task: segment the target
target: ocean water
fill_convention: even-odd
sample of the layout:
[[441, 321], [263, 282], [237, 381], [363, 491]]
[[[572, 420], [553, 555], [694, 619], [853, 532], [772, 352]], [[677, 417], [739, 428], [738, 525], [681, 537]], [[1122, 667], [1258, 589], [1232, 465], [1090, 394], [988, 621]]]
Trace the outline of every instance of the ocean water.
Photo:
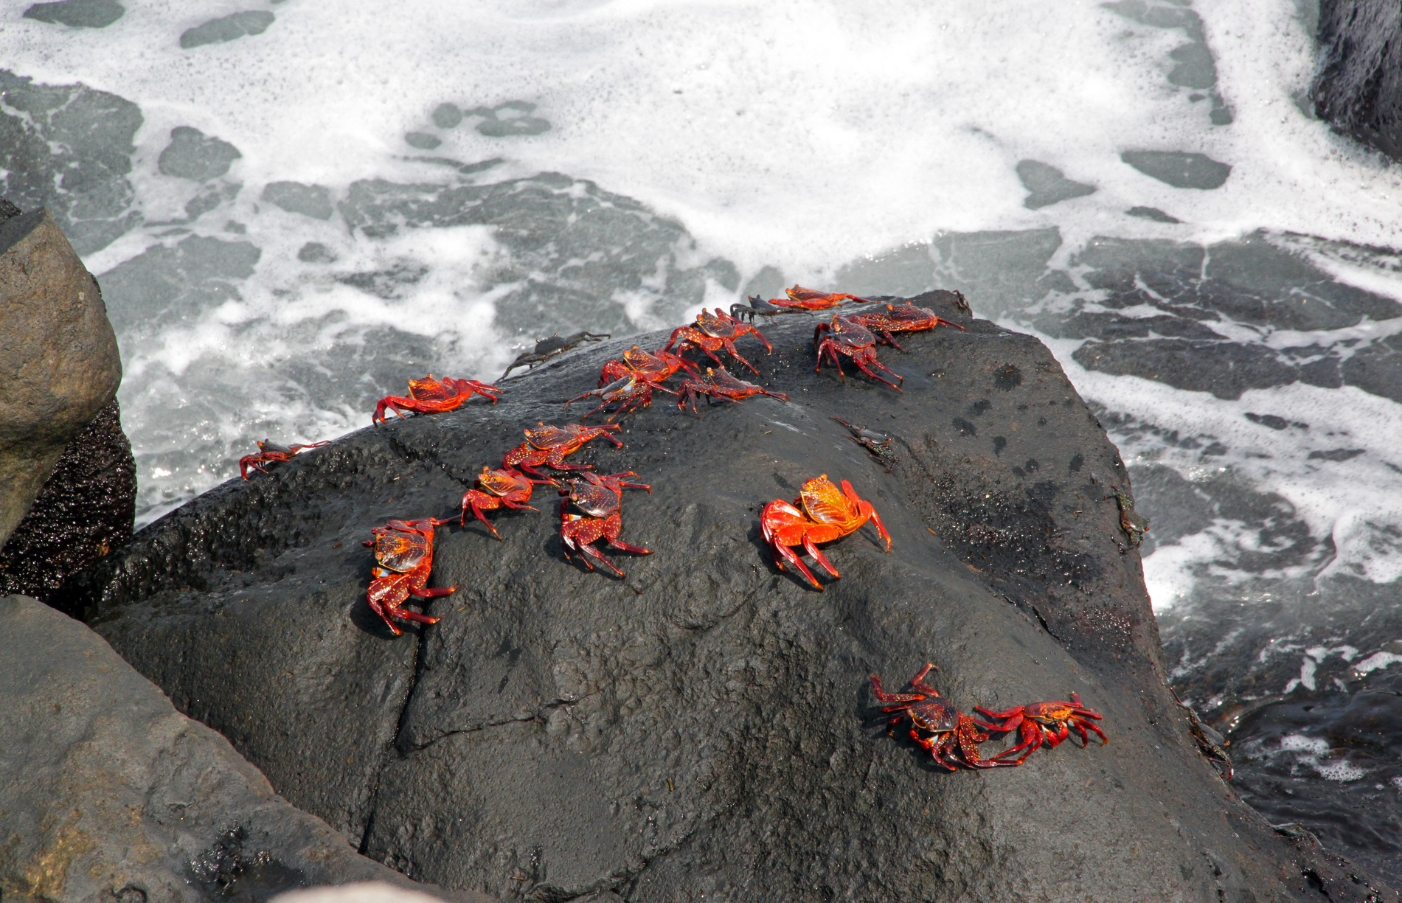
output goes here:
[[124, 357], [123, 420], [138, 459], [142, 524], [229, 477], [257, 439], [310, 443], [366, 426], [375, 401], [427, 372], [492, 380], [537, 337], [583, 330], [620, 335], [682, 323], [699, 310], [799, 283], [859, 293], [911, 294], [940, 286], [965, 291], [975, 312], [1045, 340], [1125, 455], [1140, 510], [1152, 518], [1143, 562], [1177, 692], [1232, 741], [1239, 791], [1275, 821], [1303, 823], [1332, 846], [1402, 880], [1402, 404], [1402, 168], [1336, 134], [1311, 114], [1315, 10], [1307, 0], [1125, 0], [1071, 5], [1008, 1], [994, 8], [893, 1], [870, 9], [837, 2], [376, 2], [69, 0], [0, 12], [0, 193], [25, 209], [47, 204], [101, 283]]

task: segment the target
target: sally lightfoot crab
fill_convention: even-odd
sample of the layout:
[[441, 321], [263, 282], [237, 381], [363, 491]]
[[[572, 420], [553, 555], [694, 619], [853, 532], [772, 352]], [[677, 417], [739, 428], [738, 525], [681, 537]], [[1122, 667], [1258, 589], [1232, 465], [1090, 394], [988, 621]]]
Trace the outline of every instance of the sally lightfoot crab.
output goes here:
[[868, 363], [904, 382], [903, 378], [888, 369], [877, 360], [875, 350], [876, 339], [872, 332], [858, 322], [854, 317], [834, 315], [830, 323], [821, 323], [815, 328], [814, 341], [817, 351], [817, 364], [815, 372], [819, 371], [825, 355], [829, 356], [838, 370], [840, 378], [845, 382], [845, 376], [842, 371], [841, 356], [847, 356], [867, 375], [899, 391], [901, 386], [880, 376], [868, 369]]
[[323, 447], [330, 444], [330, 440], [309, 444], [296, 444], [289, 446], [282, 446], [269, 440], [257, 441], [260, 451], [253, 455], [244, 456], [238, 461], [242, 479], [247, 480], [249, 469], [267, 473], [265, 465], [289, 460], [301, 451]]
[[1100, 714], [1083, 707], [1077, 694], [1072, 692], [1070, 701], [1050, 701], [1018, 706], [1003, 712], [995, 712], [976, 706], [975, 710], [989, 719], [999, 719], [999, 724], [976, 722], [981, 727], [997, 732], [1018, 731], [1020, 743], [993, 757], [993, 761], [1014, 765], [1020, 764], [1044, 743], [1054, 749], [1074, 730], [1081, 736], [1083, 745], [1088, 745], [1088, 730], [1100, 736], [1102, 746], [1109, 740], [1093, 721], [1103, 718]]
[[476, 481], [476, 487], [467, 491], [463, 496], [460, 525], [465, 527], [465, 519], [469, 508], [497, 539], [502, 539], [494, 526], [485, 518], [484, 511], [504, 507], [515, 510], [539, 510], [528, 505], [535, 484], [554, 484], [551, 480], [531, 479], [513, 468], [491, 469], [485, 465]]
[[876, 334], [881, 336], [883, 341], [899, 350], [903, 350], [893, 337], [893, 333], [902, 332], [912, 332], [933, 329], [941, 325], [953, 327], [965, 332], [965, 327], [937, 316], [931, 310], [910, 304], [889, 305], [873, 310], [851, 315], [851, 319]]
[[888, 730], [893, 730], [908, 716], [911, 723], [910, 737], [927, 751], [938, 765], [952, 771], [961, 767], [974, 768], [988, 768], [1010, 766], [1016, 763], [981, 759], [978, 744], [989, 739], [989, 735], [979, 730], [979, 723], [950, 704], [931, 686], [924, 682], [926, 675], [938, 667], [931, 663], [925, 665], [909, 683], [916, 693], [885, 693], [880, 680], [875, 674], [870, 677], [877, 701], [897, 703], [883, 708], [882, 712], [895, 714], [888, 722]]
[[610, 434], [610, 430], [620, 430], [621, 426], [614, 424], [592, 427], [581, 424], [566, 424], [562, 426], [545, 425], [542, 421], [536, 428], [524, 430], [527, 441], [504, 455], [502, 468], [518, 468], [539, 478], [546, 479], [536, 468], [545, 464], [557, 470], [590, 470], [592, 465], [569, 465], [564, 463], [564, 457], [578, 450], [587, 442], [601, 436], [621, 449], [622, 442]]
[[372, 417], [372, 425], [385, 421], [387, 408], [403, 418], [405, 411], [424, 413], [440, 413], [454, 410], [476, 394], [480, 394], [495, 403], [501, 391], [497, 387], [474, 380], [449, 378], [437, 379], [431, 373], [421, 380], [409, 380], [409, 397], [387, 396], [379, 402]]
[[378, 566], [372, 568], [372, 581], [367, 592], [367, 601], [371, 609], [383, 619], [396, 636], [401, 632], [392, 619], [434, 624], [439, 619], [405, 609], [401, 607], [411, 594], [424, 599], [446, 595], [456, 590], [457, 586], [430, 589], [425, 586], [431, 573], [434, 543], [434, 528], [451, 522], [430, 517], [410, 521], [392, 520], [383, 526], [372, 528], [373, 539], [365, 541], [364, 546], [373, 547]]
[[683, 411], [689, 402], [693, 413], [699, 418], [697, 403], [698, 397], [707, 397], [708, 403], [714, 398], [738, 402], [745, 398], [758, 394], [776, 398], [784, 402], [789, 402], [787, 394], [768, 391], [757, 385], [737, 378], [722, 367], [718, 370], [708, 367], [705, 377], [686, 378], [681, 385], [678, 406]]
[[733, 341], [746, 334], [754, 334], [772, 354], [772, 345], [752, 324], [746, 324], [716, 308], [714, 313], [704, 310], [698, 315], [695, 324], [682, 326], [674, 330], [664, 350], [670, 351], [675, 344], [679, 353], [689, 345], [700, 349], [719, 366], [724, 365], [714, 352], [723, 348], [735, 358], [757, 374], [758, 370], [737, 352]]
[[[646, 484], [626, 481], [622, 478], [638, 476], [631, 471], [612, 475], [585, 473], [578, 479], [569, 480], [569, 489], [563, 489], [560, 511], [562, 547], [566, 560], [570, 560], [570, 550], [579, 553], [585, 565], [592, 571], [591, 557], [620, 577], [626, 576], [610, 560], [590, 544], [602, 537], [611, 548], [638, 554], [651, 554], [651, 550], [623, 542], [618, 537], [621, 530], [621, 497], [623, 488], [641, 488], [651, 492], [651, 487]], [[582, 513], [570, 512], [569, 507], [572, 503]]]
[[886, 544], [886, 552], [890, 551], [891, 539], [872, 505], [858, 496], [848, 481], [841, 481], [841, 491], [824, 474], [805, 482], [798, 499], [793, 504], [780, 499], [767, 504], [761, 514], [761, 534], [773, 549], [775, 564], [783, 571], [786, 562], [800, 573], [818, 590], [824, 589], [791, 547], [802, 545], [809, 555], [834, 578], [840, 578], [839, 572], [817, 547], [817, 543], [831, 541], [856, 531], [869, 520], [875, 525]]

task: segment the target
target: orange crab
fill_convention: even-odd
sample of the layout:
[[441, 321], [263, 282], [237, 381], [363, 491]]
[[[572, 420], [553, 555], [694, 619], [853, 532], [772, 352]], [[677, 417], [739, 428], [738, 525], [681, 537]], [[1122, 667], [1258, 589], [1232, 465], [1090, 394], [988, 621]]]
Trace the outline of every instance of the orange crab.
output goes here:
[[792, 288], [785, 289], [786, 299], [770, 299], [769, 304], [783, 308], [805, 310], [819, 310], [834, 307], [845, 301], [851, 301], [859, 303], [871, 303], [866, 299], [849, 294], [837, 293], [826, 293], [804, 288], [796, 284]]
[[[986, 717], [1001, 720], [999, 724], [976, 722], [981, 727], [998, 732], [1018, 730], [1020, 743], [994, 757], [993, 761], [1003, 761], [1013, 765], [1020, 764], [1045, 742], [1052, 749], [1068, 738], [1070, 731], [1075, 730], [1081, 737], [1084, 745], [1088, 745], [1088, 729], [1101, 737], [1101, 746], [1108, 742], [1108, 738], [1094, 722], [1104, 716], [1082, 706], [1078, 694], [1072, 692], [1070, 701], [1050, 701], [1015, 707], [1004, 712], [995, 712], [976, 706], [975, 710]], [[1012, 760], [1019, 751], [1023, 754]]]
[[502, 468], [518, 468], [539, 478], [546, 479], [536, 468], [544, 464], [558, 470], [591, 470], [593, 465], [566, 465], [563, 460], [565, 456], [578, 450], [587, 442], [598, 437], [605, 438], [621, 449], [622, 442], [610, 434], [609, 430], [620, 430], [621, 426], [614, 424], [592, 427], [581, 424], [566, 424], [562, 426], [546, 425], [540, 421], [537, 428], [524, 430], [527, 441], [504, 455]]
[[890, 551], [891, 539], [873, 506], [858, 496], [848, 481], [841, 481], [841, 491], [824, 475], [805, 481], [798, 499], [793, 504], [778, 498], [766, 505], [761, 514], [761, 531], [764, 538], [773, 548], [775, 564], [783, 571], [786, 562], [802, 574], [818, 591], [824, 589], [791, 547], [802, 545], [812, 558], [835, 579], [841, 575], [817, 547], [817, 543], [832, 541], [856, 531], [870, 519], [886, 542], [886, 552]]
[[910, 304], [884, 305], [885, 311], [877, 310], [851, 315], [850, 319], [881, 336], [883, 341], [903, 351], [892, 335], [897, 332], [911, 332], [932, 329], [942, 325], [949, 326], [965, 331], [965, 327], [937, 316], [931, 310]]
[[539, 510], [526, 504], [530, 500], [535, 484], [553, 484], [552, 480], [532, 479], [510, 467], [494, 470], [485, 465], [477, 479], [475, 488], [469, 490], [463, 495], [460, 525], [465, 527], [465, 519], [469, 508], [497, 539], [502, 539], [496, 529], [484, 516], [484, 511], [504, 507], [515, 510]]
[[[989, 735], [979, 730], [980, 723], [952, 706], [932, 687], [923, 681], [930, 670], [939, 670], [934, 664], [926, 664], [910, 682], [916, 693], [884, 693], [878, 676], [871, 676], [874, 693], [878, 701], [898, 703], [883, 708], [883, 712], [896, 714], [888, 722], [888, 730], [893, 729], [908, 715], [911, 722], [910, 737], [929, 753], [937, 764], [953, 772], [960, 767], [977, 768], [1007, 767], [1017, 763], [981, 759], [978, 744], [989, 739]], [[922, 736], [923, 731], [931, 736]]]
[[[834, 315], [830, 323], [821, 323], [815, 328], [814, 341], [817, 351], [817, 365], [814, 372], [819, 372], [825, 353], [829, 356], [839, 372], [840, 379], [845, 382], [840, 355], [849, 356], [863, 373], [901, 392], [900, 386], [874, 373], [866, 367], [868, 363], [890, 374], [903, 382], [903, 378], [888, 369], [877, 360], [875, 352], [876, 339], [873, 333], [851, 316]], [[825, 331], [828, 335], [822, 336]]]
[[[571, 479], [569, 489], [563, 489], [560, 509], [562, 546], [566, 559], [570, 561], [570, 550], [577, 552], [591, 571], [594, 565], [588, 560], [592, 557], [620, 577], [626, 576], [610, 560], [590, 544], [602, 537], [611, 548], [638, 554], [651, 554], [651, 550], [620, 541], [621, 521], [620, 507], [623, 488], [641, 488], [651, 492], [651, 487], [646, 484], [626, 481], [624, 477], [637, 477], [632, 471], [609, 475], [583, 473], [581, 479]], [[583, 514], [568, 511], [572, 502]]]
[[771, 392], [751, 383], [737, 378], [722, 367], [719, 371], [709, 367], [704, 378], [688, 378], [681, 384], [678, 408], [684, 411], [689, 401], [693, 413], [699, 418], [697, 403], [699, 397], [705, 396], [710, 404], [710, 398], [720, 398], [736, 402], [748, 397], [759, 394], [777, 398], [785, 402], [789, 401], [787, 394]]
[[648, 353], [635, 345], [624, 353], [622, 361], [610, 360], [603, 367], [599, 382], [599, 388], [603, 388], [606, 384], [634, 374], [640, 375], [655, 386], [669, 378], [682, 368], [693, 374], [700, 373], [695, 365], [676, 354], [664, 350]]
[[384, 620], [394, 634], [401, 633], [392, 618], [434, 625], [439, 619], [401, 608], [411, 594], [424, 599], [446, 595], [456, 590], [457, 586], [429, 589], [425, 586], [431, 573], [434, 541], [434, 528], [451, 522], [430, 517], [410, 521], [394, 520], [372, 529], [373, 539], [365, 541], [364, 546], [373, 547], [378, 566], [372, 568], [373, 579], [367, 591], [367, 600], [370, 608]]
[[387, 408], [403, 418], [405, 410], [422, 413], [440, 413], [454, 410], [477, 393], [496, 403], [500, 391], [497, 387], [474, 380], [449, 378], [437, 379], [430, 373], [423, 380], [409, 380], [409, 397], [387, 396], [379, 402], [372, 417], [372, 425], [384, 422]]
[[243, 479], [247, 481], [249, 469], [267, 473], [265, 465], [289, 460], [301, 451], [321, 447], [330, 444], [330, 440], [309, 444], [296, 444], [289, 446], [283, 446], [266, 440], [256, 442], [260, 450], [257, 454], [240, 457], [239, 463], [240, 472]]
[[700, 349], [719, 366], [724, 366], [714, 352], [722, 348], [757, 374], [758, 370], [738, 353], [733, 341], [746, 334], [754, 334], [772, 354], [772, 347], [766, 338], [751, 324], [746, 324], [716, 308], [712, 314], [704, 309], [697, 315], [696, 324], [676, 328], [663, 350], [670, 351], [676, 344], [679, 352], [689, 345]]

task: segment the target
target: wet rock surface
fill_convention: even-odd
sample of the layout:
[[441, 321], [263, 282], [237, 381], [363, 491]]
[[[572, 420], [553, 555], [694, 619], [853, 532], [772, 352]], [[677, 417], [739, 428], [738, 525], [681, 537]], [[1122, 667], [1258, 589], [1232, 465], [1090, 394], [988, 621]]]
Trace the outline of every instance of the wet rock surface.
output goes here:
[[[369, 529], [393, 517], [447, 516], [480, 469], [520, 441], [522, 427], [564, 420], [562, 402], [596, 384], [601, 363], [632, 344], [616, 342], [574, 353], [506, 382], [503, 400], [362, 431], [243, 483], [225, 484], [158, 522], [86, 575], [64, 600], [189, 714], [222, 731], [290, 800], [325, 818], [368, 854], [413, 877], [516, 899], [930, 899], [1322, 899], [1320, 887], [1343, 891], [1349, 876], [1322, 851], [1273, 833], [1204, 762], [1166, 688], [1154, 619], [1112, 492], [1130, 488], [1118, 455], [1042, 344], [963, 315], [937, 293], [919, 300], [969, 328], [916, 335], [879, 356], [905, 378], [904, 393], [813, 366], [813, 317], [793, 314], [762, 325], [776, 353], [740, 340], [766, 388], [790, 394], [791, 405], [764, 397], [684, 415], [663, 400], [626, 420], [621, 451], [605, 446], [576, 455], [607, 473], [634, 469], [654, 490], [624, 497], [622, 539], [653, 549], [653, 555], [615, 555], [626, 580], [587, 571], [561, 556], [553, 497], [538, 490], [541, 511], [496, 515], [500, 543], [478, 525], [439, 527], [432, 585], [461, 587], [427, 606], [440, 623], [394, 638], [366, 607]], [[899, 731], [890, 738], [867, 677], [878, 673], [893, 690], [929, 660], [941, 666], [933, 683], [958, 706], [1006, 707], [1076, 693], [1104, 717], [1110, 745], [1039, 752], [1018, 769], [943, 774]], [[827, 548], [843, 576], [820, 594], [776, 567], [758, 532], [758, 509], [820, 473], [848, 480], [874, 505], [895, 540], [885, 555], [869, 526]], [[893, 436], [899, 463], [887, 474], [831, 415]]]
[[[374, 880], [412, 888], [412, 882], [361, 856], [325, 823], [292, 807], [218, 734], [176, 712], [168, 700], [89, 629], [31, 598], [0, 596], [0, 771], [0, 892], [6, 899], [60, 901], [253, 901], [293, 887]], [[441, 899], [482, 901], [481, 896], [450, 894], [419, 886]]]
[[22, 594], [45, 600], [65, 579], [126, 542], [132, 535], [137, 484], [135, 465], [128, 439], [121, 429], [119, 405], [114, 398], [69, 444], [23, 520], [0, 549], [0, 595]]
[[0, 491], [0, 547], [4, 544], [34, 501], [68, 445], [115, 396], [122, 370], [115, 337], [98, 287], [51, 216], [43, 208], [20, 214], [9, 204], [0, 227], [0, 334], [6, 338], [0, 349]]
[[1314, 87], [1315, 112], [1345, 133], [1397, 160], [1402, 160], [1402, 9], [1386, 0], [1321, 0], [1319, 7], [1318, 38], [1320, 45], [1321, 65]]

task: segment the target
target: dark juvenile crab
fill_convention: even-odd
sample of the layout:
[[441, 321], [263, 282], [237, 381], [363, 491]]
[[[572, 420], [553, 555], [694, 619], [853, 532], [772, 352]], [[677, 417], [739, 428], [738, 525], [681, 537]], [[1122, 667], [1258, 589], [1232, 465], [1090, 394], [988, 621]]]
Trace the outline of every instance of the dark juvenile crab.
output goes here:
[[867, 375], [899, 391], [900, 386], [887, 380], [868, 369], [867, 364], [871, 364], [895, 377], [903, 382], [903, 378], [888, 369], [877, 360], [875, 352], [876, 339], [872, 332], [851, 317], [835, 314], [830, 323], [821, 323], [815, 328], [814, 341], [817, 351], [817, 365], [814, 372], [819, 372], [825, 354], [829, 356], [845, 383], [840, 356], [847, 356]]
[[533, 350], [519, 355], [506, 370], [500, 378], [505, 379], [513, 369], [524, 365], [531, 369], [551, 358], [573, 348], [586, 341], [599, 341], [611, 337], [611, 334], [593, 334], [586, 332], [579, 332], [563, 338], [557, 334], [538, 340]]
[[1080, 735], [1084, 745], [1088, 745], [1088, 730], [1100, 736], [1102, 746], [1109, 740], [1093, 721], [1103, 718], [1100, 714], [1083, 707], [1077, 694], [1072, 692], [1070, 701], [1050, 701], [1018, 706], [1003, 712], [994, 712], [975, 705], [975, 710], [986, 717], [1001, 720], [997, 725], [976, 720], [978, 726], [996, 732], [1018, 731], [1020, 743], [993, 757], [992, 761], [1018, 766], [1045, 742], [1052, 749], [1067, 738], [1073, 729]]
[[524, 431], [527, 441], [503, 456], [503, 469], [517, 468], [544, 480], [548, 479], [535, 468], [544, 464], [558, 470], [592, 470], [592, 465], [569, 465], [564, 463], [564, 457], [578, 450], [587, 442], [601, 436], [621, 449], [622, 442], [610, 434], [609, 430], [620, 430], [621, 426], [614, 424], [592, 427], [581, 424], [566, 424], [562, 426], [545, 425], [542, 421], [538, 427]]
[[883, 708], [882, 712], [895, 713], [888, 723], [888, 731], [896, 728], [907, 715], [911, 722], [910, 737], [931, 755], [935, 763], [953, 772], [960, 767], [983, 768], [1009, 766], [1015, 763], [981, 759], [978, 744], [987, 740], [990, 735], [979, 731], [977, 722], [951, 705], [923, 680], [931, 670], [939, 670], [934, 664], [927, 664], [910, 682], [916, 693], [885, 693], [878, 676], [871, 676], [874, 693], [878, 701], [897, 703]]
[[895, 305], [887, 305], [877, 309], [852, 315], [850, 318], [880, 336], [883, 341], [902, 351], [901, 347], [895, 340], [892, 334], [898, 332], [911, 332], [932, 329], [942, 325], [949, 326], [965, 331], [964, 327], [935, 315], [932, 311], [909, 304]]
[[765, 300], [760, 296], [748, 296], [746, 304], [732, 304], [730, 308], [730, 316], [735, 319], [747, 319], [752, 325], [756, 316], [764, 316], [768, 317], [783, 313], [790, 312], [787, 308], [777, 306]]
[[684, 411], [689, 401], [693, 413], [699, 418], [697, 403], [698, 398], [704, 396], [710, 404], [712, 398], [725, 399], [734, 402], [758, 394], [777, 398], [784, 402], [789, 402], [787, 394], [772, 392], [754, 384], [737, 378], [722, 367], [718, 370], [708, 367], [705, 377], [685, 379], [681, 385], [678, 407]]
[[754, 334], [772, 354], [772, 347], [766, 338], [751, 324], [746, 324], [716, 308], [714, 313], [704, 310], [698, 315], [695, 324], [682, 326], [674, 330], [664, 350], [669, 351], [676, 345], [679, 353], [689, 345], [700, 349], [718, 365], [724, 367], [715, 352], [723, 347], [735, 358], [757, 374], [758, 370], [737, 352], [733, 341], [746, 334]]
[[372, 416], [372, 425], [385, 421], [387, 408], [403, 418], [405, 410], [421, 413], [441, 413], [454, 410], [476, 394], [480, 394], [495, 403], [501, 391], [497, 387], [471, 379], [435, 378], [431, 373], [421, 380], [409, 380], [409, 397], [385, 396], [378, 404]]
[[274, 443], [270, 440], [257, 441], [260, 451], [256, 454], [241, 457], [239, 463], [240, 472], [243, 479], [247, 481], [249, 468], [267, 474], [266, 465], [289, 460], [301, 451], [322, 447], [329, 444], [330, 440], [305, 445], [299, 444], [284, 446]]
[[552, 480], [530, 478], [510, 467], [494, 470], [485, 465], [476, 481], [476, 487], [467, 491], [463, 496], [460, 520], [460, 525], [465, 526], [466, 515], [469, 508], [497, 539], [502, 539], [494, 526], [485, 518], [483, 511], [504, 507], [515, 510], [539, 510], [528, 505], [535, 484], [555, 484]]
[[363, 543], [373, 548], [378, 565], [372, 569], [372, 581], [367, 591], [367, 601], [371, 609], [382, 618], [395, 635], [401, 632], [392, 619], [413, 621], [426, 624], [435, 624], [439, 619], [401, 608], [410, 595], [427, 598], [446, 595], [456, 590], [457, 586], [431, 589], [426, 588], [432, 566], [435, 527], [451, 522], [430, 517], [410, 521], [394, 520], [371, 530], [374, 538]]
[[878, 432], [854, 425], [836, 416], [829, 418], [847, 428], [851, 434], [851, 439], [866, 449], [868, 453], [883, 464], [885, 472], [890, 473], [899, 460], [895, 455], [892, 446], [893, 441], [890, 437]]
[[[1133, 498], [1126, 493], [1111, 485], [1112, 493], [1103, 498], [1112, 498], [1116, 500], [1120, 515], [1120, 527], [1127, 537], [1129, 548], [1138, 548], [1142, 543], [1143, 534], [1149, 532], [1149, 518], [1139, 514], [1135, 511]], [[1120, 551], [1128, 551], [1123, 547]]]
[[[611, 548], [638, 554], [651, 554], [651, 550], [623, 542], [617, 538], [621, 530], [621, 498], [623, 488], [641, 488], [651, 492], [650, 485], [626, 481], [625, 477], [637, 477], [632, 471], [609, 475], [583, 473], [581, 478], [568, 480], [569, 487], [561, 489], [561, 538], [564, 555], [569, 561], [571, 549], [580, 555], [585, 565], [592, 571], [591, 557], [620, 577], [626, 576], [610, 560], [590, 544], [602, 537]], [[570, 512], [569, 507], [571, 503], [583, 513]]]

